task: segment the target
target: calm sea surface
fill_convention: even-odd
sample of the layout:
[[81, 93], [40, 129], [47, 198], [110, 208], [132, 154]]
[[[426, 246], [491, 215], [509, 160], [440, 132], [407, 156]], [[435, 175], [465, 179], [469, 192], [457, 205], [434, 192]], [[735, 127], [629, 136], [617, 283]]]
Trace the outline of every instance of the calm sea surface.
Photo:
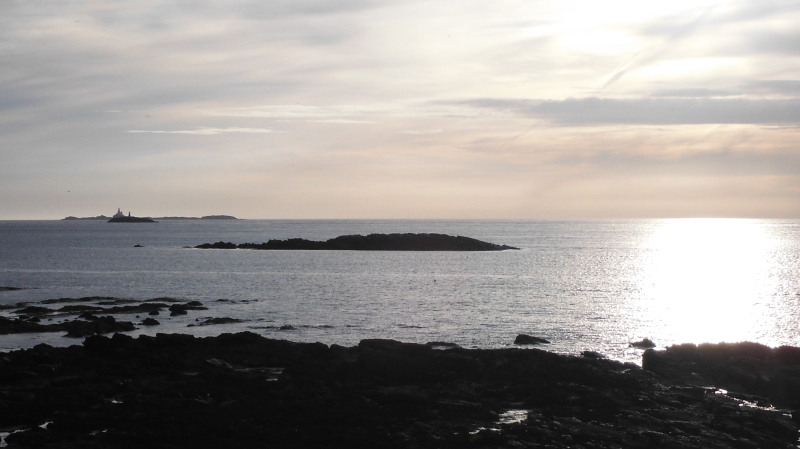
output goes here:
[[[0, 291], [0, 305], [64, 297], [109, 296], [142, 300], [165, 296], [203, 302], [210, 309], [172, 318], [160, 314], [162, 325], [130, 333], [180, 332], [207, 335], [248, 330], [273, 338], [353, 345], [363, 338], [391, 338], [409, 342], [450, 341], [466, 347], [494, 348], [511, 346], [515, 336], [523, 332], [553, 341], [543, 348], [566, 354], [592, 349], [621, 360], [638, 360], [641, 353], [628, 347], [629, 342], [648, 337], [661, 346], [685, 342], [756, 341], [770, 345], [800, 345], [800, 221], [713, 219], [611, 221], [482, 221], [310, 220], [164, 221], [152, 224], [125, 223], [111, 224], [100, 221], [0, 221], [0, 286], [24, 287], [23, 291]], [[522, 248], [518, 251], [488, 252], [394, 252], [199, 250], [183, 247], [221, 240], [242, 243], [299, 237], [321, 241], [344, 234], [430, 232], [461, 235]], [[57, 334], [0, 335], [0, 349], [27, 347], [43, 342], [58, 346], [80, 343]], [[196, 327], [186, 326], [206, 317], [234, 317], [245, 321], [236, 324]], [[139, 322], [133, 315], [120, 315], [116, 318]], [[293, 330], [279, 330], [282, 325], [293, 325]]]

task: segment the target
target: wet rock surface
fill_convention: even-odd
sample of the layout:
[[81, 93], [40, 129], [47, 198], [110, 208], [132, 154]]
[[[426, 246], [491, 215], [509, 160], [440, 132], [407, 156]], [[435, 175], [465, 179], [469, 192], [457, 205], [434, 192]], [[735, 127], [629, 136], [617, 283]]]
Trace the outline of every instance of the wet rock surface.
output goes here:
[[512, 250], [520, 249], [511, 246], [494, 244], [467, 237], [438, 234], [420, 234], [407, 233], [403, 234], [389, 234], [351, 235], [341, 236], [325, 241], [312, 241], [299, 238], [283, 240], [270, 240], [262, 244], [250, 243], [236, 244], [229, 242], [206, 243], [194, 247], [200, 249], [245, 249], [268, 250], [354, 250], [377, 251], [493, 251]]
[[[169, 310], [171, 316], [186, 315], [189, 311], [208, 310], [203, 304], [197, 301], [183, 302], [173, 298], [157, 298], [144, 301], [106, 297], [85, 297], [81, 298], [61, 298], [44, 300], [39, 303], [47, 306], [24, 303], [5, 307], [14, 317], [0, 316], [0, 335], [27, 333], [58, 332], [66, 332], [65, 337], [80, 338], [98, 334], [132, 331], [136, 329], [132, 322], [117, 319], [110, 315], [98, 316], [94, 314], [136, 314], [159, 315], [161, 310]], [[51, 320], [55, 317], [64, 321], [54, 323], [40, 324], [44, 318]], [[154, 319], [143, 320], [142, 325], [158, 325], [158, 321]], [[78, 316], [76, 320], [63, 319], [70, 316]]]
[[742, 406], [742, 401], [718, 393], [715, 389], [685, 383], [674, 374], [669, 379], [633, 365], [592, 358], [562, 356], [534, 349], [474, 350], [444, 345], [407, 344], [389, 340], [363, 340], [356, 348], [272, 340], [247, 332], [203, 338], [181, 335], [88, 337], [81, 346], [54, 348], [44, 345], [0, 355], [0, 429], [27, 429], [7, 436], [9, 447], [109, 448], [160, 447], [436, 448], [533, 447], [562, 448], [783, 448], [794, 447], [798, 432], [792, 420], [779, 411]]

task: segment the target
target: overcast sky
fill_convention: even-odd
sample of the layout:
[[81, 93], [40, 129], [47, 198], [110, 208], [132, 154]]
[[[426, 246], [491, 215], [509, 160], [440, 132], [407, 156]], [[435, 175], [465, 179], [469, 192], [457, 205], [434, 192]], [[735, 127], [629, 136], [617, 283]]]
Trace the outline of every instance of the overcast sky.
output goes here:
[[800, 1], [672, 1], [269, 0], [116, 1], [3, 0], [0, 13], [0, 219], [42, 219], [113, 214], [118, 207], [141, 216], [229, 214], [244, 218], [471, 218], [800, 217]]

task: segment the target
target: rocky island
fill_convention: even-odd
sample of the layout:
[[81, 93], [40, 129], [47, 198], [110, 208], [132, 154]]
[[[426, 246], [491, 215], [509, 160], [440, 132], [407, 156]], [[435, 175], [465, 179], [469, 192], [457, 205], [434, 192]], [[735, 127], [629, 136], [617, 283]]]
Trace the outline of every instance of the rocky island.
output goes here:
[[134, 217], [130, 216], [130, 212], [126, 217], [119, 208], [118, 211], [113, 217], [109, 217], [102, 215], [91, 217], [84, 217], [68, 216], [62, 219], [67, 221], [78, 220], [105, 220], [109, 222], [156, 222], [156, 220], [239, 220], [235, 217], [230, 215], [211, 215], [199, 217], [171, 216], [150, 218]]
[[112, 218], [107, 221], [109, 223], [155, 223], [156, 221], [148, 217], [138, 217], [132, 216], [130, 211], [127, 216], [122, 213], [119, 208], [118, 211]]
[[[797, 415], [772, 405], [798, 408], [798, 348], [778, 351], [752, 344], [707, 347], [650, 354], [644, 368], [594, 357], [563, 356], [535, 349], [468, 350], [449, 343], [410, 344], [391, 340], [363, 340], [355, 347], [274, 340], [247, 332], [202, 338], [179, 334], [132, 337], [120, 334], [87, 337], [83, 344], [60, 349], [41, 344], [31, 349], [9, 352], [0, 357], [0, 436], [4, 436], [9, 448], [136, 448], [222, 447], [353, 448], [791, 448], [797, 445]], [[758, 379], [757, 367], [769, 365], [784, 375]], [[715, 384], [705, 374], [733, 370], [737, 373]], [[750, 381], [765, 385], [764, 395], [756, 396]], [[702, 359], [703, 369], [698, 374], [691, 364]]]
[[518, 250], [518, 248], [486, 242], [467, 237], [430, 233], [397, 233], [395, 234], [345, 235], [324, 241], [314, 241], [298, 238], [283, 240], [270, 240], [265, 243], [247, 243], [237, 244], [221, 241], [214, 243], [206, 243], [194, 247], [200, 249], [244, 249], [267, 250], [345, 250], [368, 251], [489, 251]]

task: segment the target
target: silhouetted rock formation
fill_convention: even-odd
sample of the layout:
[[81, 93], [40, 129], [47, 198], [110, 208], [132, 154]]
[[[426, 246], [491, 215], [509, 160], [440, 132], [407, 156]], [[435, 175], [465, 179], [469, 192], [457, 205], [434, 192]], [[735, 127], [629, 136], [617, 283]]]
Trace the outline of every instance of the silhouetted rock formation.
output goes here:
[[635, 342], [630, 343], [629, 347], [633, 347], [643, 349], [648, 349], [656, 347], [656, 345], [652, 340], [645, 338], [643, 340]]
[[490, 251], [513, 250], [520, 249], [511, 246], [494, 244], [463, 236], [452, 236], [441, 234], [420, 234], [407, 233], [403, 234], [371, 234], [366, 236], [358, 235], [349, 235], [337, 237], [323, 242], [297, 238], [285, 240], [270, 240], [262, 244], [249, 243], [237, 244], [220, 241], [212, 244], [208, 243], [202, 244], [195, 247], [201, 249], [238, 249], [275, 250], [348, 250], [371, 251]]
[[527, 344], [548, 344], [551, 342], [547, 340], [542, 338], [541, 338], [524, 334], [519, 334], [515, 339], [514, 344], [520, 345]]
[[146, 217], [123, 216], [121, 217], [113, 217], [106, 222], [110, 223], [153, 223], [158, 222], [150, 218]]
[[[9, 447], [114, 448], [236, 447], [349, 448], [613, 448], [791, 448], [797, 443], [797, 427], [781, 412], [741, 406], [741, 402], [706, 388], [678, 385], [631, 364], [559, 355], [533, 349], [471, 350], [456, 348], [434, 350], [431, 346], [384, 340], [364, 340], [356, 347], [269, 340], [249, 332], [204, 338], [181, 335], [90, 337], [82, 345], [56, 349], [43, 344], [29, 350], [9, 352], [0, 359], [0, 421], [7, 428], [26, 429], [8, 436]], [[38, 426], [49, 421], [46, 430]]]
[[203, 321], [198, 325], [202, 326], [224, 324], [239, 323], [243, 320], [227, 317], [217, 317], [215, 318], [210, 318]]
[[689, 384], [715, 385], [745, 399], [750, 396], [760, 396], [760, 398], [749, 398], [750, 402], [763, 403], [766, 399], [774, 404], [800, 410], [800, 348], [787, 346], [772, 348], [757, 343], [743, 342], [735, 343], [703, 344], [699, 345], [687, 344], [672, 346], [663, 351], [647, 350], [643, 355], [643, 367], [667, 378]]
[[68, 216], [61, 220], [107, 220], [111, 217], [108, 217], [104, 215], [98, 215], [100, 216], [90, 217], [82, 217]]

